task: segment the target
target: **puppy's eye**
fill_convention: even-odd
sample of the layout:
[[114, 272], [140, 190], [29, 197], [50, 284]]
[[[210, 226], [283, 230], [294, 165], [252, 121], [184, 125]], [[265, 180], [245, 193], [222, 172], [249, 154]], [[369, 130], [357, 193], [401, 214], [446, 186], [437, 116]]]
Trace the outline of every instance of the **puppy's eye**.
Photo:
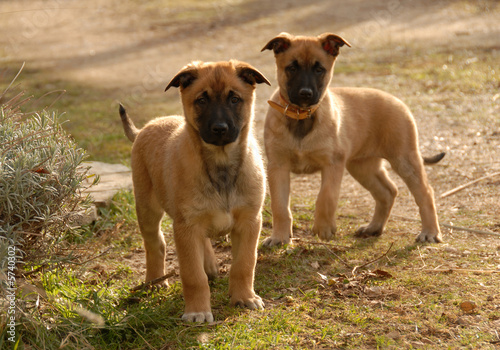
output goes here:
[[230, 99], [230, 101], [232, 104], [236, 104], [240, 102], [241, 100], [240, 98], [236, 96], [232, 96]]
[[207, 98], [203, 97], [199, 97], [199, 98], [195, 100], [196, 104], [201, 105], [205, 105], [207, 102]]
[[286, 66], [286, 70], [287, 72], [292, 74], [296, 72], [297, 70], [296, 66], [295, 65], [291, 65], [287, 67]]
[[319, 66], [318, 66], [314, 68], [315, 73], [319, 75], [319, 74], [323, 74], [325, 71], [325, 69], [323, 67]]

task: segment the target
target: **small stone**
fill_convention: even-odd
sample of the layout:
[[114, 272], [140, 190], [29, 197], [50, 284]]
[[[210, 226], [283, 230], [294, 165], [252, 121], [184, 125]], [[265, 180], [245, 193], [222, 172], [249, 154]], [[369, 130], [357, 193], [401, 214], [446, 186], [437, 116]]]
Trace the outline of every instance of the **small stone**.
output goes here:
[[313, 267], [315, 269], [319, 269], [320, 265], [319, 264], [317, 261], [315, 261], [311, 263], [311, 267]]
[[84, 209], [78, 211], [75, 216], [71, 219], [70, 224], [73, 227], [78, 227], [88, 225], [94, 222], [98, 219], [97, 209], [95, 205], [91, 204], [88, 208]]
[[393, 331], [392, 331], [386, 334], [386, 337], [396, 340], [401, 338], [401, 336], [399, 332], [395, 330]]

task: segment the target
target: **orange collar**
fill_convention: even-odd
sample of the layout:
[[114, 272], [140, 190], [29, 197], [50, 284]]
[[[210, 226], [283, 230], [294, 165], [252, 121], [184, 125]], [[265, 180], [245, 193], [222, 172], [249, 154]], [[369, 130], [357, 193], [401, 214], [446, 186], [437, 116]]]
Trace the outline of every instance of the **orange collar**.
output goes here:
[[309, 118], [318, 108], [319, 104], [309, 108], [304, 109], [293, 105], [286, 101], [280, 93], [280, 103], [277, 103], [271, 100], [268, 100], [268, 104], [274, 109], [281, 113], [285, 116], [292, 118], [292, 119], [301, 120]]

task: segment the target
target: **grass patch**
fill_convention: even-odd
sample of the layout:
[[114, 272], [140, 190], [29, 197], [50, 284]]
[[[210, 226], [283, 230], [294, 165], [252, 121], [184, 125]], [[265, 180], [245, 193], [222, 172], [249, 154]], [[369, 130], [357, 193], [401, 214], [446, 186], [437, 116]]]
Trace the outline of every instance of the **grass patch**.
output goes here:
[[[17, 87], [5, 96], [6, 101], [21, 90], [32, 92], [31, 101], [23, 106], [22, 111], [28, 113], [34, 109], [43, 109], [64, 111], [60, 118], [65, 121], [62, 126], [89, 155], [89, 160], [98, 160], [106, 162], [117, 163], [127, 162], [130, 157], [131, 144], [124, 134], [118, 111], [118, 101], [125, 103], [131, 116], [138, 127], [142, 127], [146, 122], [157, 116], [181, 113], [181, 107], [178, 96], [174, 93], [164, 97], [161, 93], [140, 95], [140, 103], [137, 98], [117, 89], [104, 89], [52, 78], [49, 73], [25, 68], [16, 81]], [[4, 78], [0, 82], [0, 91], [4, 90], [18, 71], [19, 67], [11, 62], [4, 72]]]
[[[466, 264], [477, 269], [488, 260], [493, 263], [497, 258], [484, 247], [471, 254], [463, 254], [462, 240], [454, 241], [452, 250], [446, 245], [416, 245], [412, 234], [395, 235], [391, 228], [380, 239], [354, 240], [351, 231], [341, 229], [336, 240], [326, 245], [320, 244], [299, 227], [308, 226], [310, 219], [302, 212], [294, 213], [298, 239], [292, 247], [259, 250], [255, 287], [256, 291], [267, 302], [265, 311], [250, 311], [228, 306], [228, 270], [221, 270], [220, 277], [211, 283], [212, 305], [216, 322], [211, 325], [183, 324], [180, 319], [184, 305], [181, 286], [177, 276], [172, 280], [169, 288], [150, 292], [131, 293], [130, 289], [144, 279], [127, 263], [142, 247], [135, 220], [133, 198], [130, 192], [121, 192], [115, 197], [111, 208], [102, 211], [103, 221], [93, 228], [99, 234], [82, 236], [79, 246], [88, 246], [90, 257], [80, 259], [90, 261], [63, 268], [54, 266], [41, 273], [30, 275], [26, 282], [43, 290], [45, 297], [38, 301], [39, 306], [29, 309], [38, 318], [40, 327], [20, 323], [22, 344], [50, 348], [64, 344], [69, 348], [81, 349], [104, 348], [108, 349], [189, 348], [211, 349], [324, 348], [437, 348], [441, 346], [481, 348], [496, 340], [492, 323], [500, 318], [495, 302], [499, 280], [488, 274], [429, 273], [435, 267]], [[352, 275], [352, 267], [372, 261], [386, 252], [392, 242], [394, 247], [383, 258]], [[220, 262], [228, 261], [228, 246], [225, 242], [215, 245]], [[471, 314], [460, 309], [460, 303], [469, 300], [479, 306]], [[338, 227], [348, 227], [349, 217], [340, 217]], [[164, 225], [168, 239], [171, 243], [171, 230], [167, 219]], [[372, 275], [377, 270], [388, 272], [389, 278]], [[108, 253], [95, 259], [96, 253], [108, 249]], [[175, 255], [167, 258], [175, 261]], [[266, 211], [270, 209], [266, 200]]]
[[340, 58], [335, 68], [335, 74], [351, 74], [364, 73], [373, 76], [395, 76], [404, 81], [418, 83], [418, 91], [429, 93], [449, 92], [471, 94], [490, 92], [497, 89], [500, 82], [500, 71], [496, 68], [500, 53], [495, 48], [480, 48], [450, 51], [445, 48], [424, 53], [417, 50], [401, 51], [386, 53], [380, 52], [375, 60], [352, 59], [347, 63]]

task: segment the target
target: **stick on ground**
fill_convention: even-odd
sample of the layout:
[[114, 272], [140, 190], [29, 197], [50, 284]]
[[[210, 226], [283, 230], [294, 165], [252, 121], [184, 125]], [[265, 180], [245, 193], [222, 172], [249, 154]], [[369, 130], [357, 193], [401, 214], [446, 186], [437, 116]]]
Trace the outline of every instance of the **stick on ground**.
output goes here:
[[[440, 222], [440, 226], [441, 226], [459, 231], [465, 231], [478, 234], [490, 235], [500, 237], [500, 233], [484, 230], [480, 230], [462, 227], [447, 224], [441, 223]], [[395, 217], [403, 220], [417, 222], [421, 222], [420, 220], [406, 217], [398, 215], [392, 215]]]
[[144, 289], [156, 284], [160, 283], [173, 276], [176, 274], [174, 270], [165, 275], [150, 281], [142, 283], [139, 285], [131, 289], [131, 292], [133, 292]]
[[467, 183], [457, 187], [453, 189], [442, 194], [441, 194], [440, 198], [444, 198], [456, 193], [479, 182], [486, 179], [494, 177], [500, 175], [500, 171], [480, 178]]
[[386, 252], [382, 255], [360, 266], [356, 266], [352, 269], [351, 274], [354, 276], [358, 269], [360, 269], [372, 264], [377, 261], [381, 259], [387, 255], [393, 246], [395, 244], [392, 241], [389, 247]]

